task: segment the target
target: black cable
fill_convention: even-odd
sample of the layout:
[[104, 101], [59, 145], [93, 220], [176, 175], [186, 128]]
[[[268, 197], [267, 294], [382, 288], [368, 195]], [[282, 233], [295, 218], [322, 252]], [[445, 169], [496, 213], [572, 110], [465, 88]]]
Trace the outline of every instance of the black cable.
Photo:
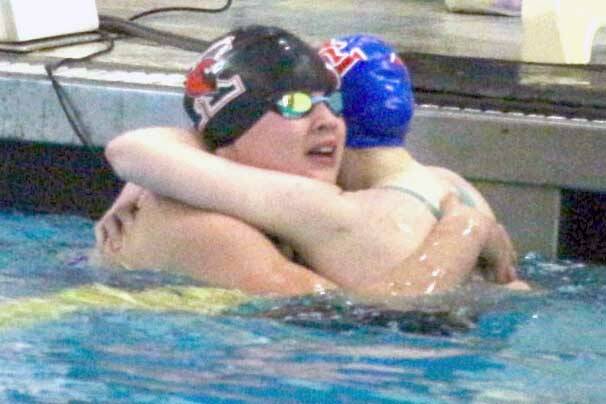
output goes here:
[[150, 28], [133, 22], [135, 20], [153, 14], [176, 11], [215, 13], [223, 12], [231, 6], [232, 0], [227, 0], [225, 5], [216, 9], [212, 9], [185, 7], [168, 7], [153, 9], [135, 15], [126, 20], [118, 17], [99, 15], [100, 24], [98, 32], [102, 36], [101, 40], [107, 42], [107, 47], [80, 58], [66, 58], [58, 61], [45, 64], [45, 70], [71, 127], [80, 140], [89, 150], [93, 151], [94, 145], [90, 136], [81, 121], [78, 113], [71, 104], [67, 95], [54, 75], [54, 71], [64, 65], [89, 60], [97, 56], [110, 52], [114, 47], [114, 39], [110, 34], [118, 34], [115, 38], [120, 39], [126, 36], [133, 36], [153, 41], [157, 43], [199, 53], [208, 47], [210, 42]]
[[224, 6], [217, 8], [209, 8], [187, 7], [166, 7], [149, 10], [131, 16], [128, 20], [133, 21], [138, 19], [144, 17], [155, 14], [169, 12], [190, 12], [213, 13], [219, 13], [225, 11], [231, 7], [232, 0], [227, 0]]
[[100, 15], [100, 28], [112, 32], [125, 34], [153, 41], [165, 45], [196, 52], [200, 52], [209, 46], [210, 42], [155, 29], [132, 22], [136, 20], [150, 15], [169, 12], [188, 12], [211, 13], [219, 13], [225, 11], [230, 8], [232, 4], [232, 0], [227, 0], [225, 4], [219, 8], [179, 7], [167, 7], [152, 9], [133, 15], [127, 20], [112, 16]]
[[125, 34], [153, 41], [159, 44], [170, 46], [194, 52], [200, 52], [208, 47], [210, 42], [150, 28], [121, 18], [110, 16], [100, 15], [100, 29], [115, 33]]
[[86, 129], [82, 124], [76, 111], [70, 102], [64, 90], [57, 80], [54, 74], [55, 70], [64, 65], [89, 60], [95, 57], [112, 51], [114, 47], [114, 39], [105, 32], [99, 31], [103, 41], [107, 44], [106, 48], [100, 50], [79, 58], [65, 58], [55, 62], [51, 62], [44, 65], [45, 70], [61, 106], [65, 114], [72, 129], [83, 144], [92, 151], [94, 149], [94, 145]]

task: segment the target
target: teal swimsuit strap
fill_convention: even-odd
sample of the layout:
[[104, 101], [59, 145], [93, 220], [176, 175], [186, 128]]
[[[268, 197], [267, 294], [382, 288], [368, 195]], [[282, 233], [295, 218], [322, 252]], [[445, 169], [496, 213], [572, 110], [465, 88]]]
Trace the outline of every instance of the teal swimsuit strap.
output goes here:
[[470, 207], [475, 208], [476, 206], [475, 202], [472, 196], [465, 190], [461, 188], [457, 187], [457, 193], [460, 201], [465, 205]]
[[379, 188], [386, 189], [391, 189], [396, 190], [414, 197], [423, 203], [438, 221], [442, 218], [442, 213], [439, 208], [436, 207], [428, 201], [425, 197], [418, 193], [410, 189], [398, 186], [389, 185], [379, 187]]

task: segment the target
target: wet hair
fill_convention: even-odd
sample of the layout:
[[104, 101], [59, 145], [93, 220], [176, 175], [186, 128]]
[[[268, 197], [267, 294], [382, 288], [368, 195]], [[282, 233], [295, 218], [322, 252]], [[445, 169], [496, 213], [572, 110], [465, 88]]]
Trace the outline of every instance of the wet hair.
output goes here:
[[207, 147], [212, 150], [232, 143], [257, 122], [272, 106], [275, 101], [283, 94], [290, 91], [327, 92], [336, 90], [338, 79], [313, 48], [291, 33], [283, 29], [269, 26], [253, 25], [234, 30], [213, 41], [187, 75], [184, 102], [185, 109], [193, 121], [195, 128], [200, 132]]

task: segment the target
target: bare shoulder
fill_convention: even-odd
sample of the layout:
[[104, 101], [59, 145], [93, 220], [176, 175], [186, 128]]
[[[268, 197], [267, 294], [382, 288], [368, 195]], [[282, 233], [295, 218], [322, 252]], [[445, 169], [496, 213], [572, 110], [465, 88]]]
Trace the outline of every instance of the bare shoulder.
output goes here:
[[460, 182], [467, 182], [461, 175], [447, 168], [439, 166], [425, 166], [429, 169], [436, 175], [446, 180]]
[[435, 166], [428, 166], [428, 168], [434, 172], [438, 176], [445, 181], [446, 181], [456, 188], [458, 194], [462, 195], [471, 202], [483, 213], [494, 219], [495, 217], [494, 213], [488, 202], [475, 186], [462, 176], [459, 174], [447, 168]]

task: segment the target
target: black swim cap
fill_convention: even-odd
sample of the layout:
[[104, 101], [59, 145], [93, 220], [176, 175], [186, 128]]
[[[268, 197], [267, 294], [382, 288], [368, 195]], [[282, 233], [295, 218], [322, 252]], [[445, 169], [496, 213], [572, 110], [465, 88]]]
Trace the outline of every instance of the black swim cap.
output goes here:
[[313, 48], [289, 32], [279, 28], [254, 25], [234, 30], [212, 42], [208, 49], [203, 53], [199, 61], [189, 72], [186, 80], [184, 105], [197, 130], [203, 133], [203, 138], [207, 146], [212, 150], [231, 143], [257, 122], [271, 107], [273, 102], [283, 94], [290, 91], [325, 92], [335, 91], [338, 79]]

